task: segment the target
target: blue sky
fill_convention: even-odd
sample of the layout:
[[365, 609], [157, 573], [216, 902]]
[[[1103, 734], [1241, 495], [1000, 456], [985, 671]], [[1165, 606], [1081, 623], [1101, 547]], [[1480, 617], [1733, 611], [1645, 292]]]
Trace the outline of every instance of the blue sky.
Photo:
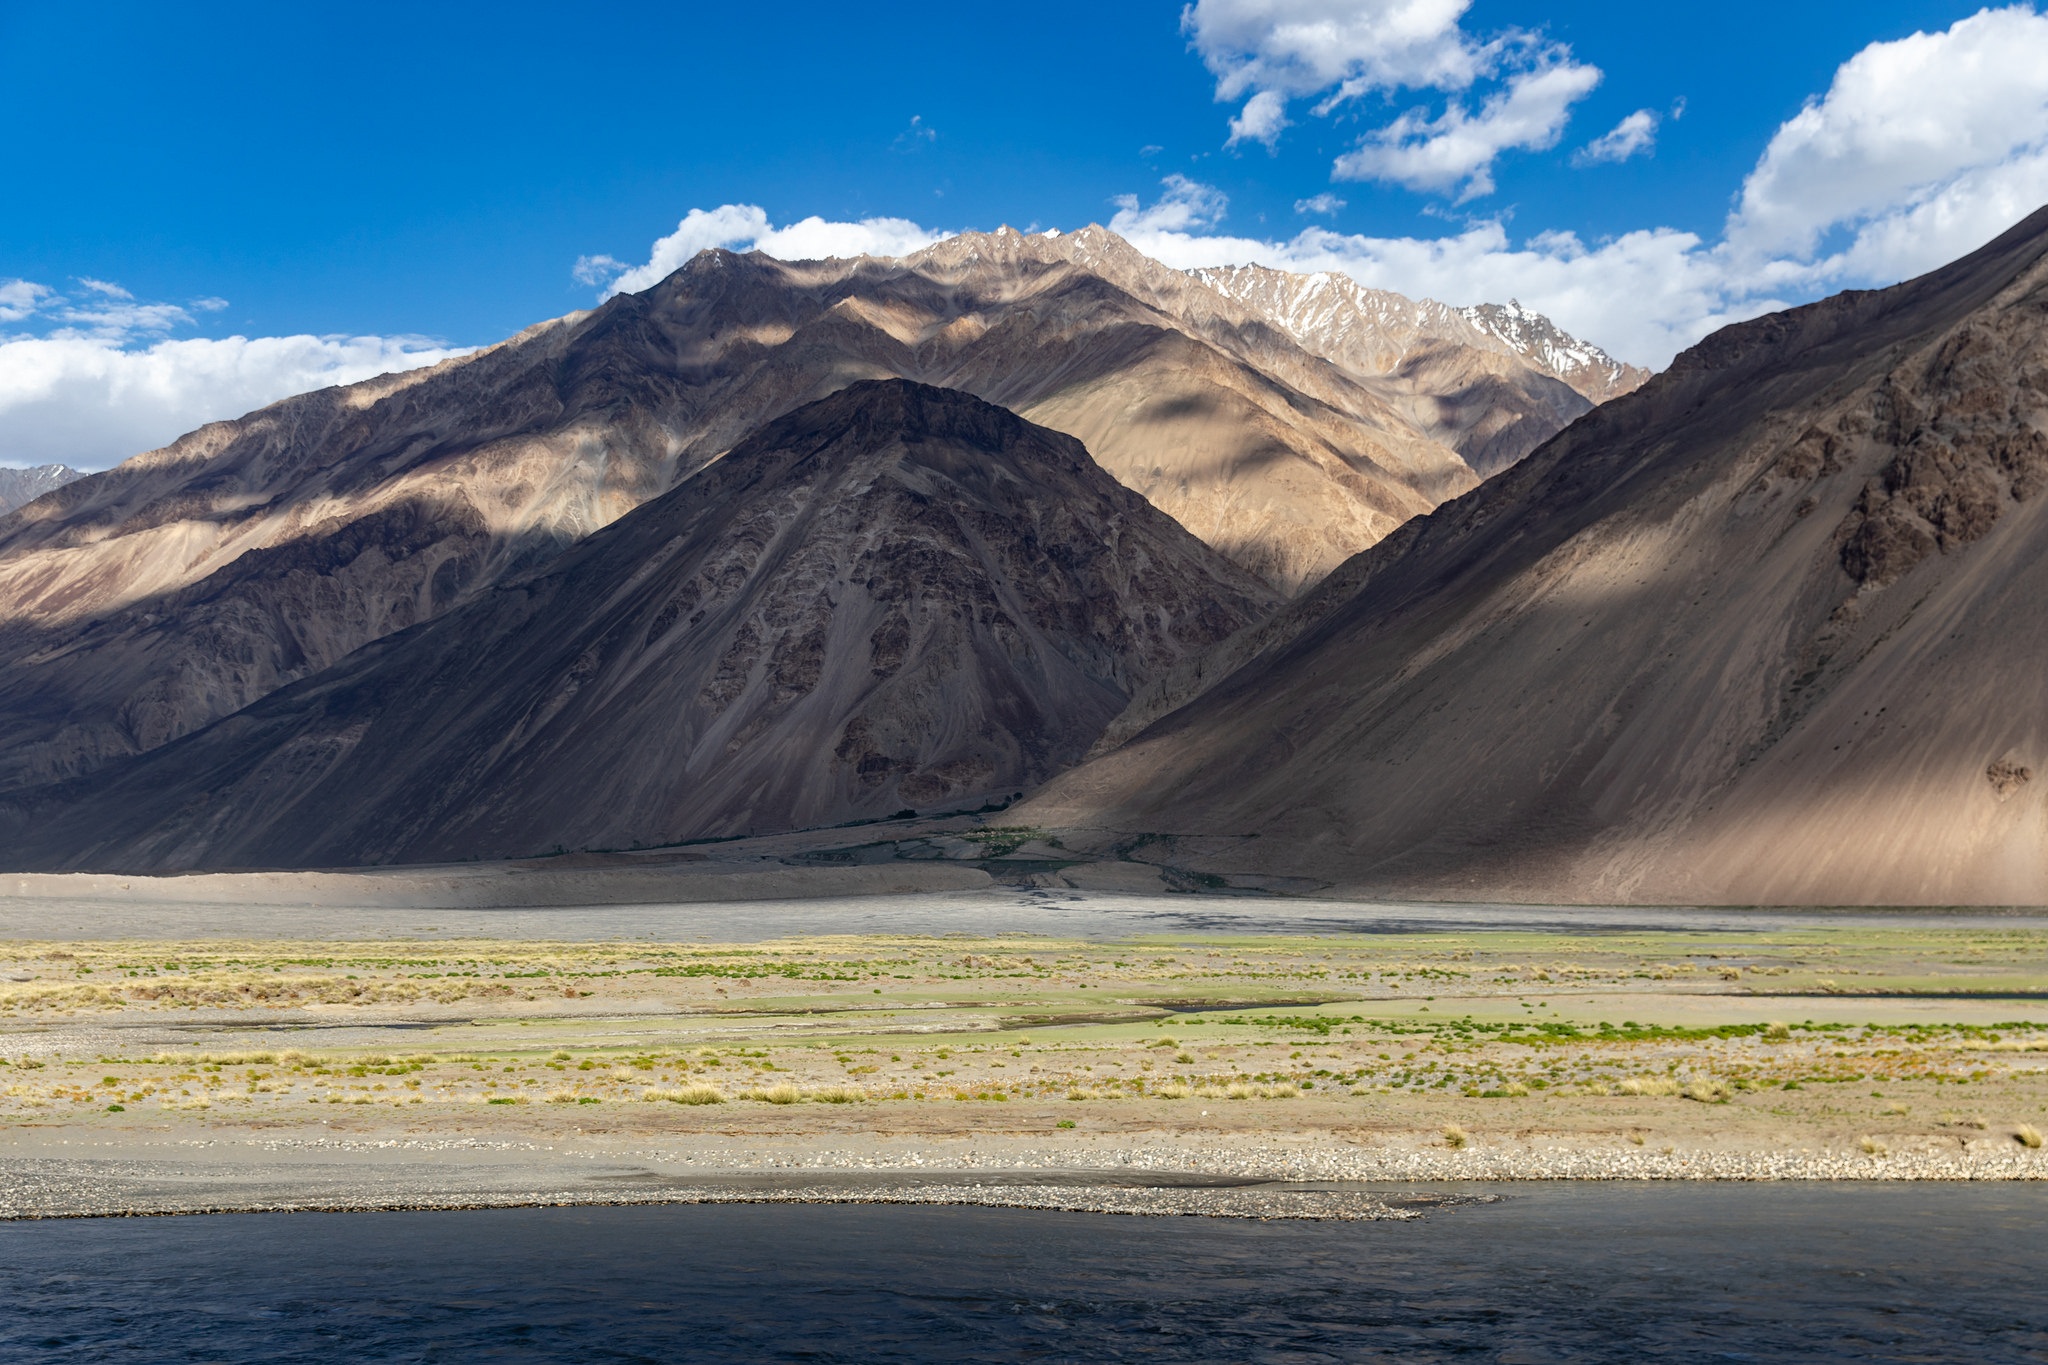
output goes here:
[[[1652, 5], [1557, 0], [1204, 0], [1185, 14], [1175, 3], [804, 5], [31, 5], [0, 0], [1, 104], [15, 135], [0, 150], [0, 462], [102, 464], [293, 390], [434, 357], [594, 302], [608, 278], [637, 284], [709, 238], [789, 253], [821, 241], [895, 250], [952, 229], [1110, 222], [1176, 265], [1252, 257], [1465, 303], [1514, 294], [1628, 358], [1656, 364], [1720, 320], [1937, 265], [2048, 196], [2048, 22], [2031, 8], [1926, 2]], [[688, 211], [759, 210], [710, 218], [657, 251]], [[772, 232], [813, 215], [824, 221], [808, 236]]]

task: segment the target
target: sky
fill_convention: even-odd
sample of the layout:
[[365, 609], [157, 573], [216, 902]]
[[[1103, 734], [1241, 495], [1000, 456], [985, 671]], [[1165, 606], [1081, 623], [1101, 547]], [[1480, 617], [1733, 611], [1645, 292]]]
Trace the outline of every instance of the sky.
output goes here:
[[1888, 285], [1967, 253], [2048, 200], [2048, 9], [1896, 0], [1642, 5], [1601, 0], [1036, 0], [1031, 6], [581, 3], [33, 4], [0, 0], [0, 120], [0, 447], [0, 464], [102, 466], [291, 393], [440, 359], [657, 279], [706, 245], [798, 256], [902, 253], [960, 229], [1113, 227], [1167, 263], [1344, 270], [1367, 284], [1459, 304], [1516, 298], [1624, 359], [1655, 366], [1723, 323], [1848, 288]]

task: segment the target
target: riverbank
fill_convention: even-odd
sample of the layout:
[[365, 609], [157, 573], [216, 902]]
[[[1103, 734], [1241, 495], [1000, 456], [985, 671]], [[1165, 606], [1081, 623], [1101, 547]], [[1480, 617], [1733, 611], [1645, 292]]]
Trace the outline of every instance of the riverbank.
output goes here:
[[[1298, 904], [1274, 904], [1283, 933], [1245, 932], [1240, 899], [1228, 927], [1162, 926], [1125, 898], [1103, 898], [1104, 934], [899, 932], [742, 938], [705, 927], [751, 921], [731, 907], [668, 907], [664, 935], [631, 906], [633, 932], [544, 940], [402, 934], [329, 939], [309, 914], [295, 937], [29, 937], [0, 942], [0, 1216], [754, 1200], [940, 1202], [1256, 1217], [1387, 1217], [1389, 1184], [1471, 1180], [2035, 1180], [2048, 1173], [2048, 923], [2039, 919], [1705, 914], [1680, 926], [1391, 924], [1366, 932], [1304, 932]], [[982, 924], [1044, 909], [1017, 898], [977, 903]]]

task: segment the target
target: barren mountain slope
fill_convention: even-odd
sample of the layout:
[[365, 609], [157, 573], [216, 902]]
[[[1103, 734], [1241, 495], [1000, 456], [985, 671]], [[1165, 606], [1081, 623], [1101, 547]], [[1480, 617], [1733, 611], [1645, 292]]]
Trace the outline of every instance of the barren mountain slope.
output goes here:
[[1843, 296], [1716, 333], [1635, 394], [1604, 406], [1507, 473], [1400, 532], [1341, 571], [1351, 597], [1118, 751], [1057, 779], [1014, 817], [1054, 826], [1161, 835], [1188, 866], [1314, 875], [1363, 889], [1475, 898], [1744, 903], [2048, 903], [2048, 497], [2048, 211], [1960, 263], [1892, 290]]
[[85, 472], [60, 464], [47, 464], [26, 468], [0, 467], [0, 517], [5, 515], [47, 493], [85, 476]]
[[1274, 593], [1101, 471], [1079, 443], [960, 392], [886, 380], [858, 384], [779, 420], [673, 490], [592, 536], [550, 564], [172, 744], [61, 788], [25, 793], [0, 806], [0, 844], [8, 867], [160, 868], [322, 865], [492, 857], [785, 829], [1007, 797], [1077, 760], [1138, 682], [1273, 609]]
[[[969, 390], [1088, 441], [1104, 465], [1215, 546], [1290, 591], [1476, 479], [1463, 459], [1412, 421], [1413, 395], [1363, 382], [1235, 301], [1095, 228], [1063, 239], [970, 233], [907, 259], [793, 263], [708, 251], [660, 284], [435, 368], [295, 397], [69, 486], [0, 524], [0, 792], [87, 772], [108, 759], [158, 746], [539, 564], [714, 458], [755, 427], [857, 379], [902, 376]], [[1525, 423], [1511, 402], [1475, 423]]]

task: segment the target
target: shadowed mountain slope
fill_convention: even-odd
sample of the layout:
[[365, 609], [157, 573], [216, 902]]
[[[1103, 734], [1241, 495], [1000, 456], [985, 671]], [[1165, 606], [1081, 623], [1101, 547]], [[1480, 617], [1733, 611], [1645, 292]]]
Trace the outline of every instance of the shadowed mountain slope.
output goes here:
[[673, 490], [591, 536], [550, 563], [155, 752], [0, 806], [0, 836], [10, 867], [127, 869], [333, 865], [527, 855], [557, 847], [618, 847], [809, 826], [1008, 796], [1075, 762], [1141, 681], [1271, 611], [1276, 595], [1104, 473], [1079, 443], [960, 392], [888, 380], [858, 383], [773, 423]]
[[0, 792], [61, 780], [186, 734], [391, 633], [433, 618], [538, 565], [714, 460], [752, 429], [857, 380], [899, 376], [966, 390], [1083, 440], [1104, 466], [1221, 551], [1290, 592], [1478, 478], [1459, 450], [1491, 467], [1506, 432], [1517, 451], [1583, 409], [1586, 401], [1535, 363], [1501, 380], [1501, 347], [1451, 346], [1421, 371], [1406, 344], [1386, 347], [1383, 372], [1351, 352], [1332, 360], [1247, 303], [1142, 256], [1113, 234], [1092, 228], [1063, 238], [968, 233], [906, 259], [799, 262], [708, 251], [659, 284], [433, 368], [292, 398], [58, 490], [0, 524]]
[[1400, 531], [1338, 571], [1248, 663], [1114, 752], [1055, 780], [1014, 816], [1116, 842], [1151, 833], [1187, 867], [1315, 875], [1352, 888], [1472, 899], [1745, 903], [2048, 903], [2048, 354], [2048, 211], [1959, 263], [1891, 290], [1845, 295], [1717, 332], [1636, 393], [1600, 408], [1507, 473]]

